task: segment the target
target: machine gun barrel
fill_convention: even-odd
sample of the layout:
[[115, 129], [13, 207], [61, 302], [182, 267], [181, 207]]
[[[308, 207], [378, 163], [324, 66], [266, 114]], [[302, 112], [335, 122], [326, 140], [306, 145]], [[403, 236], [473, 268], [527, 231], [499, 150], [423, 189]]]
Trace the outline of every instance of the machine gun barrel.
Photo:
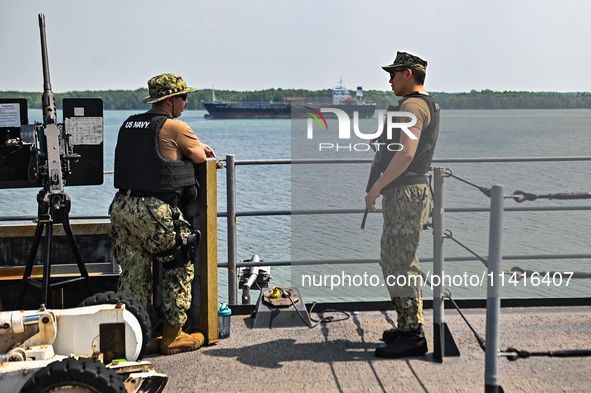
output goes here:
[[52, 91], [49, 70], [49, 64], [48, 60], [45, 27], [45, 18], [44, 14], [39, 14], [39, 23], [41, 43], [42, 64], [43, 68], [44, 89], [42, 97], [43, 117], [43, 121], [44, 125], [57, 123], [57, 121], [55, 98]]
[[44, 91], [42, 96], [43, 116], [43, 126], [38, 129], [38, 137], [40, 150], [37, 157], [38, 161], [38, 168], [42, 168], [44, 189], [51, 193], [63, 193], [64, 186], [62, 170], [62, 164], [61, 157], [64, 153], [64, 141], [62, 137], [63, 126], [57, 123], [57, 119], [55, 99], [51, 87], [45, 28], [45, 18], [44, 14], [39, 14], [39, 22], [44, 84]]

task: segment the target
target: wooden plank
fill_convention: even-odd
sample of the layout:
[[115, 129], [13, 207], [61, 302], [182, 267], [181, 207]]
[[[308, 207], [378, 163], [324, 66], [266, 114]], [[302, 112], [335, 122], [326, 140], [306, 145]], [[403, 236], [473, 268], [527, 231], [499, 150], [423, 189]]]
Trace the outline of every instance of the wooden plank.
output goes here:
[[201, 190], [206, 191], [200, 193], [200, 220], [201, 242], [200, 248], [201, 306], [201, 314], [198, 323], [199, 327], [205, 336], [206, 344], [210, 345], [218, 342], [218, 317], [217, 313], [218, 305], [217, 230], [217, 164], [215, 159], [208, 159], [204, 166], [206, 170], [200, 171], [200, 175], [199, 182], [201, 186]]
[[[91, 235], [108, 235], [110, 231], [111, 226], [110, 222], [70, 222], [74, 236]], [[18, 224], [14, 225], [0, 225], [0, 238], [6, 238], [33, 237], [37, 226], [36, 224]], [[53, 227], [53, 236], [65, 236], [65, 233], [61, 224], [55, 224]]]

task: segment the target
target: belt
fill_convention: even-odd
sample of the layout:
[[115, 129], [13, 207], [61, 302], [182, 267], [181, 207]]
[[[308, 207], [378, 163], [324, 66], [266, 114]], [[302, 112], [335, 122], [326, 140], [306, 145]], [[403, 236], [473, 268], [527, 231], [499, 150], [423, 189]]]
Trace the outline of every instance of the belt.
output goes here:
[[382, 191], [396, 187], [401, 186], [410, 185], [429, 184], [428, 179], [426, 175], [409, 175], [408, 174], [399, 177], [390, 183], [382, 189]]
[[403, 175], [404, 176], [427, 176], [427, 173], [420, 173], [412, 172], [408, 172]]

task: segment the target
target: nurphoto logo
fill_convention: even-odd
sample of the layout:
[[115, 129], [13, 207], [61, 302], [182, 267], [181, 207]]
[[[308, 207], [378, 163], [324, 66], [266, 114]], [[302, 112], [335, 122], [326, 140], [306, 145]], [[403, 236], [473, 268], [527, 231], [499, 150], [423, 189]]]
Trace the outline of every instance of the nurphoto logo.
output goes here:
[[[375, 141], [381, 136], [384, 131], [384, 110], [377, 111], [377, 130], [372, 133], [365, 133], [360, 130], [359, 123], [359, 115], [358, 111], [353, 111], [353, 127], [351, 127], [351, 121], [349, 114], [342, 109], [334, 108], [320, 108], [320, 111], [310, 107], [304, 107], [313, 111], [308, 113], [311, 117], [307, 118], [307, 139], [314, 139], [315, 119], [321, 131], [325, 128], [329, 131], [328, 124], [322, 113], [331, 113], [337, 117], [338, 123], [338, 139], [344, 141], [352, 139], [351, 132], [351, 128], [357, 138], [369, 141], [374, 140], [373, 144], [376, 150], [385, 149], [392, 151], [399, 151], [403, 149], [402, 144], [395, 142], [387, 143]], [[409, 129], [416, 124], [417, 118], [413, 113], [401, 111], [387, 111], [385, 124], [386, 134], [386, 140], [391, 142], [394, 129], [398, 128], [407, 135], [410, 139], [418, 139]], [[337, 151], [341, 150], [356, 151], [367, 151], [371, 149], [370, 144], [365, 142], [355, 143], [344, 143], [325, 142], [323, 141], [318, 144], [319, 151], [333, 150]], [[324, 136], [324, 131], [319, 134]], [[410, 119], [407, 121], [401, 121], [406, 119]]]

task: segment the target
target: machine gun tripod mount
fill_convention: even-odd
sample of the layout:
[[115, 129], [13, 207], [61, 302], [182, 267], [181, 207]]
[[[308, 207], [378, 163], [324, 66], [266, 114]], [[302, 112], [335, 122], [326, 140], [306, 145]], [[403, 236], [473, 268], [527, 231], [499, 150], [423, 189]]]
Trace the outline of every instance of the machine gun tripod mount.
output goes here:
[[[57, 122], [55, 98], [52, 92], [49, 71], [45, 32], [45, 21], [44, 14], [39, 14], [39, 21], [44, 82], [44, 90], [42, 98], [43, 110], [43, 123], [36, 123], [34, 128], [35, 140], [35, 146], [32, 150], [36, 160], [36, 176], [41, 179], [43, 188], [37, 196], [38, 210], [37, 224], [32, 246], [28, 258], [20, 288], [16, 307], [21, 310], [25, 296], [26, 290], [29, 285], [42, 289], [42, 304], [51, 307], [50, 290], [80, 281], [85, 281], [89, 294], [94, 294], [88, 272], [73, 234], [69, 219], [71, 201], [64, 189], [65, 184], [64, 177], [71, 174], [71, 161], [80, 159], [80, 154], [74, 153], [73, 146], [70, 142], [71, 135], [66, 131], [64, 124]], [[73, 253], [81, 276], [59, 281], [51, 281], [51, 253], [54, 224], [62, 224], [68, 242]], [[43, 278], [40, 282], [31, 277], [37, 252], [45, 229], [45, 258], [43, 262]]]
[[[23, 304], [28, 284], [40, 288], [42, 292], [42, 304], [51, 306], [50, 290], [58, 288], [81, 281], [86, 281], [88, 291], [90, 296], [94, 293], [88, 272], [84, 263], [69, 221], [69, 216], [71, 201], [66, 192], [52, 192], [42, 189], [37, 196], [38, 210], [37, 224], [31, 250], [28, 258], [20, 288], [17, 303], [17, 309], [21, 309]], [[54, 224], [62, 224], [67, 240], [74, 255], [81, 276], [55, 282], [51, 282], [51, 252]], [[41, 283], [31, 277], [36, 256], [40, 243], [45, 228], [45, 257], [43, 265], [43, 277]]]

